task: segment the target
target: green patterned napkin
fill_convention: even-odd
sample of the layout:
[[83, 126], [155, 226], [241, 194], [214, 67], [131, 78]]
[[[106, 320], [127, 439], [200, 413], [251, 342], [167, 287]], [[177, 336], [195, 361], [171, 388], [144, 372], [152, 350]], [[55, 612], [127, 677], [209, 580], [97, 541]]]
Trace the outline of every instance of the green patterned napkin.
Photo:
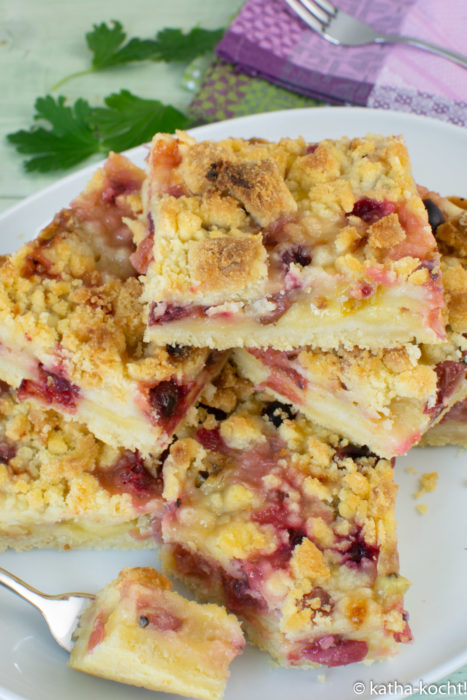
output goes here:
[[[189, 116], [197, 123], [210, 123], [240, 116], [284, 109], [315, 106], [325, 104], [313, 99], [296, 94], [259, 78], [236, 72], [235, 67], [217, 59], [205, 71], [198, 90], [189, 107]], [[186, 75], [185, 80], [187, 87], [193, 86], [199, 78], [197, 65], [194, 76]]]

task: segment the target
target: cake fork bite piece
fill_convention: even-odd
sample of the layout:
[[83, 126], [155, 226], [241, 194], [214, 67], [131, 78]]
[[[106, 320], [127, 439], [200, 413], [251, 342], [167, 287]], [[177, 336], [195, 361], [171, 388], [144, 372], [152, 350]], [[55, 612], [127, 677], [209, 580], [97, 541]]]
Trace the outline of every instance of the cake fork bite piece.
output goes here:
[[167, 578], [149, 567], [122, 570], [117, 579], [102, 590], [82, 617], [76, 634], [77, 640], [70, 656], [70, 666], [74, 669], [112, 680], [139, 686], [156, 691], [174, 693], [209, 700], [216, 700], [222, 696], [229, 674], [228, 668], [232, 660], [242, 652], [245, 644], [240, 625], [234, 616], [215, 604], [202, 605], [185, 599], [171, 590], [172, 584]]

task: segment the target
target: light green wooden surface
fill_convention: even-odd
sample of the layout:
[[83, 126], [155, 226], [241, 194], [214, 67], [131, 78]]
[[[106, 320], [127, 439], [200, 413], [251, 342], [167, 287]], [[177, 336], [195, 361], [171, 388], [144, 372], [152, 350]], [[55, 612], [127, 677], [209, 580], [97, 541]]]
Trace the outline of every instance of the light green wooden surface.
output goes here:
[[[190, 28], [196, 24], [208, 28], [224, 27], [242, 4], [241, 0], [53, 0], [0, 0], [0, 211], [58, 179], [59, 174], [37, 175], [25, 174], [20, 157], [5, 140], [5, 134], [30, 126], [35, 98], [46, 94], [57, 81], [68, 74], [88, 68], [90, 55], [85, 44], [84, 36], [94, 23], [116, 19], [120, 20], [130, 36], [150, 37], [166, 26]], [[184, 109], [192, 97], [181, 85], [184, 66], [149, 63], [131, 65], [79, 78], [65, 85], [59, 92], [72, 100], [82, 96], [95, 104], [111, 92], [126, 88], [143, 97], [159, 99]], [[467, 666], [448, 678], [455, 683], [467, 681]], [[445, 694], [430, 697], [445, 698]]]
[[[168, 26], [188, 29], [197, 24], [206, 28], [226, 26], [242, 4], [241, 0], [115, 0], [0, 0], [0, 211], [57, 179], [60, 174], [42, 175], [24, 173], [21, 159], [11, 145], [5, 141], [5, 134], [31, 126], [34, 101], [39, 96], [45, 95], [58, 80], [68, 74], [89, 67], [91, 55], [85, 43], [85, 33], [91, 29], [92, 24], [115, 19], [121, 21], [129, 36], [152, 37], [158, 30]], [[111, 92], [126, 88], [139, 96], [159, 99], [182, 109], [189, 103], [191, 96], [181, 85], [184, 65], [146, 62], [125, 66], [78, 78], [66, 84], [57, 92], [73, 100], [81, 96], [96, 104]]]

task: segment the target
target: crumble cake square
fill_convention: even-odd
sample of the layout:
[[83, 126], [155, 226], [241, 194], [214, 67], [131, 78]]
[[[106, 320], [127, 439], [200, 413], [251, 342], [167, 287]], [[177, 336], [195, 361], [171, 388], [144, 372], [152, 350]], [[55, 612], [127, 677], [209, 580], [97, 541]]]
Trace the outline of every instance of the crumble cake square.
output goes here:
[[260, 390], [270, 391], [277, 398], [291, 403], [311, 419], [359, 444], [366, 445], [377, 454], [388, 458], [406, 453], [449, 409], [466, 396], [467, 390], [465, 359], [467, 355], [467, 267], [459, 253], [460, 243], [455, 254], [453, 232], [464, 214], [462, 209], [446, 199], [420, 188], [437, 237], [446, 237], [446, 231], [450, 232], [450, 254], [443, 248], [441, 267], [446, 303], [444, 311], [447, 328], [447, 342], [435, 344], [410, 344], [400, 347], [377, 350], [339, 348], [325, 351], [308, 347], [289, 351], [281, 351], [271, 348], [242, 348], [234, 350], [235, 361], [243, 374]]
[[35, 400], [87, 425], [98, 438], [110, 444], [140, 451], [143, 455], [156, 454], [165, 448], [175, 430], [206, 381], [220, 368], [223, 358], [220, 352], [176, 346], [159, 347], [143, 342], [145, 324], [140, 296], [142, 288], [129, 259], [135, 250], [127, 223], [141, 211], [141, 188], [145, 173], [122, 156], [113, 153], [69, 208], [62, 210], [37, 238], [6, 258], [0, 268], [0, 379], [17, 388], [19, 399]]
[[228, 668], [232, 660], [243, 651], [245, 643], [240, 625], [234, 616], [215, 604], [202, 605], [186, 599], [171, 590], [172, 584], [167, 578], [148, 566], [122, 570], [117, 579], [102, 590], [81, 618], [77, 632], [77, 639], [70, 656], [69, 665], [74, 669], [105, 678], [158, 691], [173, 693], [209, 700], [216, 700], [222, 697], [229, 674]]
[[163, 467], [164, 498], [169, 504], [162, 518], [163, 560], [165, 569], [194, 590], [199, 599], [219, 602], [241, 617], [249, 639], [284, 666], [338, 666], [355, 662], [382, 659], [395, 653], [399, 642], [408, 642], [412, 638], [402, 600], [409, 583], [399, 572], [394, 513], [396, 488], [393, 478], [393, 463], [318, 427], [299, 414], [293, 416], [287, 406], [269, 401], [261, 393], [248, 396], [229, 415], [219, 406], [232, 407], [227, 380], [207, 407], [199, 409], [200, 424], [173, 445]]
[[385, 348], [410, 342], [440, 342], [445, 336], [442, 314], [443, 297], [437, 248], [424, 207], [412, 177], [408, 153], [401, 137], [370, 135], [363, 138], [328, 140], [310, 145], [303, 140], [286, 138], [274, 143], [256, 138], [198, 142], [180, 131], [176, 136], [157, 134], [153, 139], [144, 189], [143, 216], [132, 227], [138, 248], [133, 260], [143, 279], [148, 326], [146, 338], [157, 342], [222, 348], [250, 346], [288, 350], [306, 345], [329, 349], [340, 345]]
[[379, 351], [357, 349], [351, 350], [322, 351], [305, 348], [294, 351], [239, 349], [234, 351], [235, 360], [241, 372], [260, 390], [268, 391], [277, 399], [291, 404], [317, 423], [346, 437], [357, 444], [367, 446], [378, 455], [389, 458], [407, 453], [410, 448], [419, 442], [423, 434], [443, 416], [467, 391], [465, 380], [466, 366], [462, 358], [467, 349], [467, 339], [459, 337], [459, 344], [442, 344], [434, 355], [427, 349], [413, 345]]
[[22, 551], [36, 547], [65, 549], [80, 548], [116, 548], [121, 549], [154, 548], [160, 532], [160, 519], [163, 508], [160, 464], [155, 458], [143, 459], [139, 453], [103, 444], [90, 433], [85, 426], [73, 421], [66, 421], [54, 410], [35, 406], [26, 401], [18, 402], [14, 391], [2, 384], [0, 398], [0, 551], [10, 548]]

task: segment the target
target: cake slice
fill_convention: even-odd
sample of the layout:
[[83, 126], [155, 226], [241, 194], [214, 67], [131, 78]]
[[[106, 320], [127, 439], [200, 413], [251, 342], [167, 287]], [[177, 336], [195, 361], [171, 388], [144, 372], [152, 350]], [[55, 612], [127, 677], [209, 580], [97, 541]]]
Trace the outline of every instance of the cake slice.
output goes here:
[[290, 408], [256, 394], [242, 401], [226, 418], [214, 394], [211, 407], [200, 409], [200, 427], [173, 445], [163, 467], [165, 499], [169, 505], [162, 519], [163, 557], [165, 569], [195, 591], [199, 599], [220, 602], [243, 619], [248, 638], [284, 666], [335, 666], [386, 658], [396, 653], [398, 644], [412, 639], [402, 601], [408, 582], [399, 572], [394, 513], [396, 486], [393, 480], [393, 464], [309, 422], [303, 415], [292, 415]]
[[32, 241], [7, 258], [0, 267], [0, 378], [18, 389], [18, 399], [34, 400], [84, 424], [100, 439], [110, 444], [140, 451], [144, 455], [159, 453], [168, 444], [175, 429], [205, 383], [219, 368], [223, 358], [219, 352], [178, 346], [158, 347], [143, 342], [145, 324], [140, 296], [142, 287], [129, 260], [134, 248], [127, 222], [141, 211], [140, 194], [144, 173], [124, 157], [113, 154], [94, 176], [83, 193]]
[[160, 532], [160, 520], [163, 508], [160, 464], [154, 459], [143, 459], [139, 454], [104, 444], [98, 440], [82, 425], [73, 421], [65, 421], [55, 410], [39, 408], [26, 402], [17, 402], [13, 391], [3, 384], [0, 396], [0, 551], [10, 548], [21, 551], [36, 547], [65, 549], [80, 548], [154, 548]]
[[[243, 375], [253, 382], [259, 390], [266, 390], [280, 401], [290, 404], [321, 425], [338, 432], [359, 445], [365, 445], [379, 455], [388, 458], [406, 453], [437, 420], [467, 392], [464, 383], [466, 368], [460, 347], [446, 343], [435, 347], [440, 349], [434, 357], [416, 345], [376, 351], [358, 349], [350, 350], [320, 351], [309, 348], [293, 351], [239, 349], [234, 351], [235, 360]], [[459, 341], [467, 350], [467, 342], [459, 337]]]
[[[459, 240], [454, 241], [453, 231], [463, 215], [463, 210], [445, 198], [420, 188], [435, 232], [443, 251], [441, 268], [446, 300], [447, 342], [432, 344], [407, 344], [401, 347], [373, 350], [340, 348], [324, 351], [308, 347], [289, 351], [281, 351], [270, 348], [242, 348], [234, 350], [235, 360], [242, 373], [260, 390], [268, 390], [281, 401], [287, 401], [320, 424], [368, 447], [380, 456], [389, 457], [406, 453], [453, 406], [467, 395], [466, 369], [465, 358], [467, 354], [467, 269]], [[447, 231], [451, 237], [449, 250], [443, 242]]]
[[444, 338], [442, 283], [439, 276], [439, 257], [425, 209], [412, 177], [408, 153], [401, 137], [370, 136], [309, 144], [301, 138], [270, 142], [260, 139], [197, 142], [182, 131], [175, 136], [159, 134], [153, 138], [145, 186], [143, 217], [132, 227], [138, 248], [133, 260], [143, 277], [148, 326], [146, 338], [155, 342], [219, 348], [240, 347], [271, 347], [285, 351], [306, 345], [328, 349], [341, 345], [347, 347], [386, 348], [411, 342], [441, 342]]
[[207, 700], [215, 700], [222, 697], [229, 674], [228, 665], [243, 649], [245, 644], [241, 628], [236, 618], [217, 605], [202, 605], [186, 600], [172, 590], [171, 582], [152, 568], [122, 569], [117, 579], [102, 590], [80, 620], [76, 642], [71, 653], [69, 664], [74, 669], [105, 678], [158, 691], [174, 693]]

